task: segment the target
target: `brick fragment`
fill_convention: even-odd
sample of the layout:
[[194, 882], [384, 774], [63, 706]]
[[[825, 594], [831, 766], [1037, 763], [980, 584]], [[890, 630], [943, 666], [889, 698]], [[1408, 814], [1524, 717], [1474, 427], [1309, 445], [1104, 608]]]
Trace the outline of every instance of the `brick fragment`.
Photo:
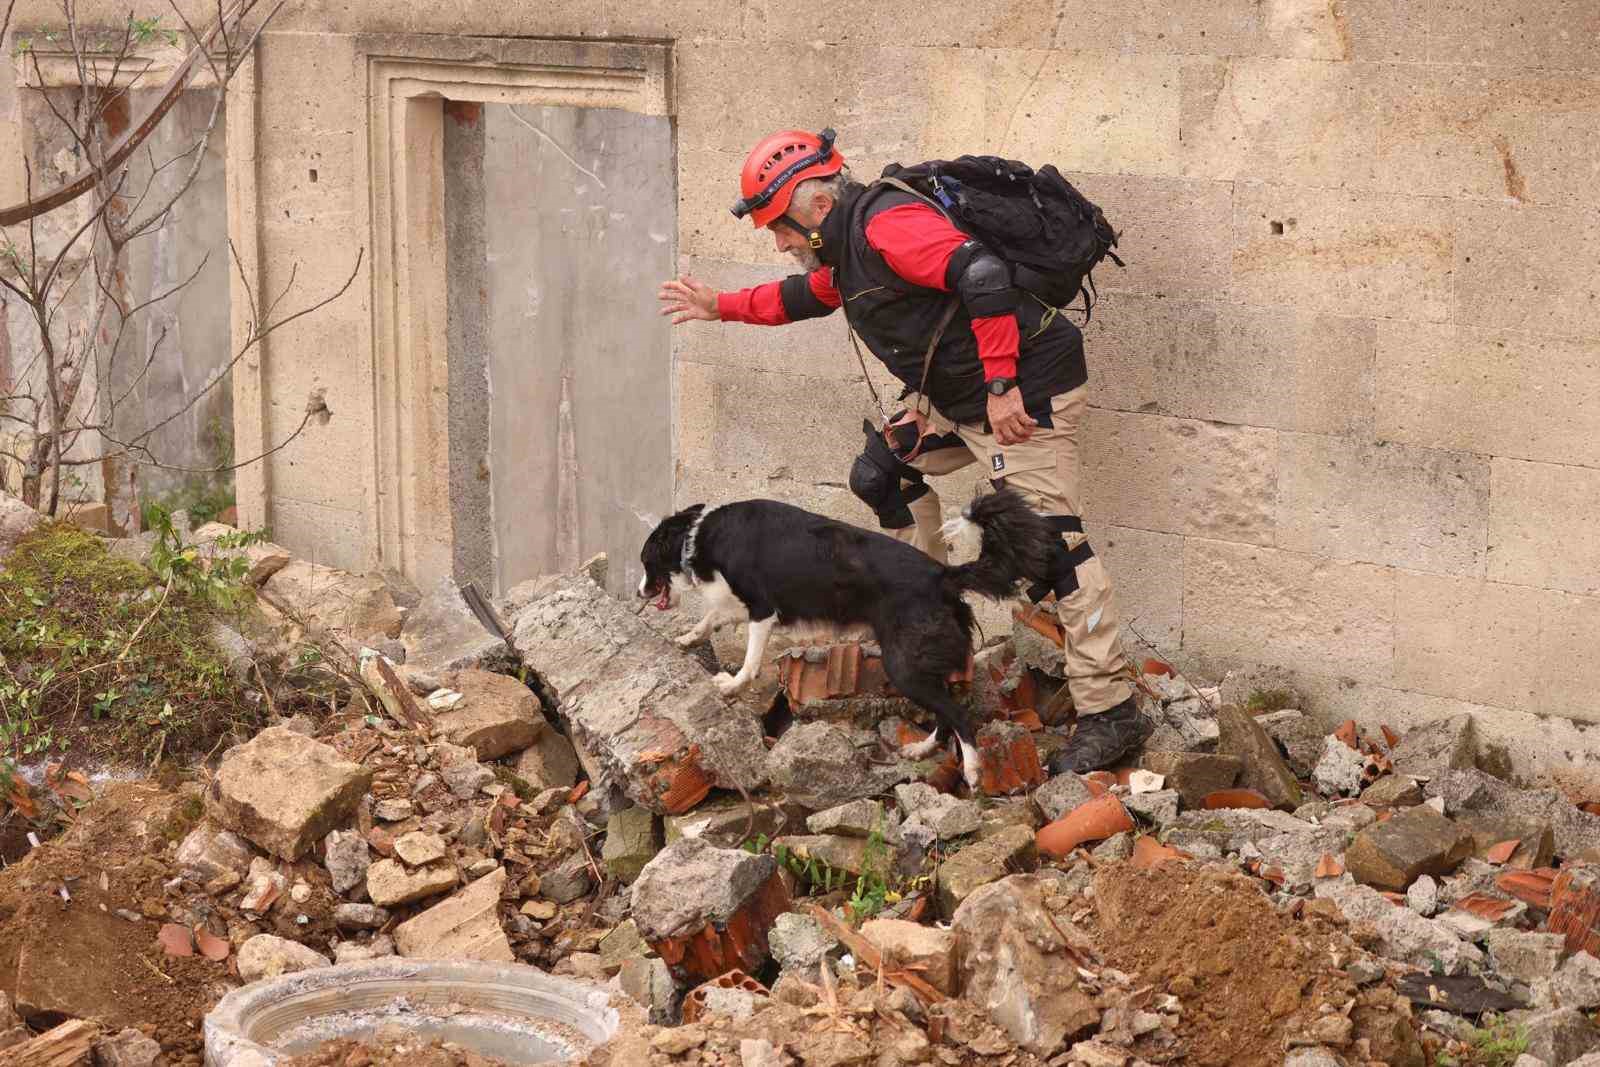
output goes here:
[[1600, 868], [1581, 866], [1562, 870], [1554, 879], [1551, 896], [1551, 909], [1547, 924], [1549, 931], [1565, 935], [1567, 952], [1575, 953], [1581, 950], [1600, 958]]
[[995, 722], [980, 728], [976, 737], [980, 760], [979, 791], [988, 796], [1005, 796], [1027, 791], [1043, 783], [1045, 776], [1031, 732], [1015, 722]]

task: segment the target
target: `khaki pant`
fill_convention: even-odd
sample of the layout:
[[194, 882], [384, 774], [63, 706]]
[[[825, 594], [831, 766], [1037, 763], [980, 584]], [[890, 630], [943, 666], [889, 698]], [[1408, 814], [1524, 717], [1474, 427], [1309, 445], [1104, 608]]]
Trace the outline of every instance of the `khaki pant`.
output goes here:
[[[1087, 405], [1087, 387], [1080, 387], [1053, 398], [1050, 427], [1038, 426], [1025, 444], [1003, 446], [979, 424], [954, 424], [935, 409], [930, 414], [931, 431], [947, 436], [953, 431], [961, 442], [925, 452], [907, 464], [924, 475], [944, 475], [981, 460], [992, 481], [1017, 491], [1032, 507], [1045, 516], [1081, 516], [1079, 430]], [[1107, 574], [1098, 556], [1091, 556], [1076, 567], [1078, 588], [1055, 605], [1065, 636], [1065, 658], [1070, 696], [1079, 716], [1107, 710], [1133, 695], [1130, 674], [1120, 638], [1120, 624]], [[884, 531], [944, 562], [947, 554], [939, 532], [942, 520], [940, 496], [931, 490], [909, 505], [915, 523], [905, 529]], [[1067, 549], [1075, 548], [1087, 539], [1083, 533], [1063, 533]], [[914, 395], [905, 400], [909, 409], [921, 399]]]

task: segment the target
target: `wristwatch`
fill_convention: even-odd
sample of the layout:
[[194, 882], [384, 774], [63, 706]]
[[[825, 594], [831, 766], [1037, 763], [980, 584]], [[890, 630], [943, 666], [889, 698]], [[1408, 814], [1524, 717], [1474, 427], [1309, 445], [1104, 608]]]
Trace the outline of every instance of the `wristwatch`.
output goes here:
[[998, 377], [988, 382], [986, 388], [989, 393], [996, 396], [1001, 396], [1016, 386], [1016, 380], [1011, 378]]

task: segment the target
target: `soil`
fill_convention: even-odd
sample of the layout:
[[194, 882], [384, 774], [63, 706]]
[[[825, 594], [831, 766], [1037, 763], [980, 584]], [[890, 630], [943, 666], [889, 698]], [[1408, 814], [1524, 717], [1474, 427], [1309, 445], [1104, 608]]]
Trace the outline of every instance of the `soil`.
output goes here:
[[1094, 877], [1096, 941], [1108, 964], [1139, 975], [1141, 982], [1177, 996], [1183, 1005], [1179, 1033], [1187, 1064], [1244, 1067], [1277, 1067], [1284, 1057], [1286, 1038], [1307, 1032], [1324, 1008], [1352, 1015], [1355, 1037], [1371, 1040], [1373, 1057], [1394, 1064], [1411, 1062], [1410, 1050], [1420, 1054], [1408, 1024], [1409, 1011], [1387, 986], [1361, 992], [1341, 969], [1361, 953], [1343, 930], [1344, 922], [1313, 906], [1298, 909], [1303, 919], [1279, 910], [1252, 879], [1224, 870], [1171, 862], [1152, 869], [1135, 869], [1126, 863], [1106, 866]]
[[339, 1039], [331, 1041], [308, 1053], [287, 1060], [282, 1067], [436, 1067], [510, 1067], [503, 1061], [485, 1057], [455, 1045], [435, 1039], [424, 1043], [402, 1038], [370, 1044], [348, 1039]]

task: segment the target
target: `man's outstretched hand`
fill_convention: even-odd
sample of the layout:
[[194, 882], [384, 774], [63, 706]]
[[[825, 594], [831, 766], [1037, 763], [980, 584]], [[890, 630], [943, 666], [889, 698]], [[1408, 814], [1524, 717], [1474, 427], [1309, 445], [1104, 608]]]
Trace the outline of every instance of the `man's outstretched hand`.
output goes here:
[[1001, 395], [989, 395], [987, 401], [987, 414], [989, 423], [998, 443], [1003, 446], [1023, 443], [1029, 439], [1037, 425], [1037, 421], [1026, 413], [1020, 388], [1013, 388]]
[[663, 283], [658, 293], [658, 298], [662, 305], [661, 315], [673, 315], [673, 325], [694, 320], [707, 321], [718, 321], [720, 317], [717, 305], [718, 292], [687, 274]]

